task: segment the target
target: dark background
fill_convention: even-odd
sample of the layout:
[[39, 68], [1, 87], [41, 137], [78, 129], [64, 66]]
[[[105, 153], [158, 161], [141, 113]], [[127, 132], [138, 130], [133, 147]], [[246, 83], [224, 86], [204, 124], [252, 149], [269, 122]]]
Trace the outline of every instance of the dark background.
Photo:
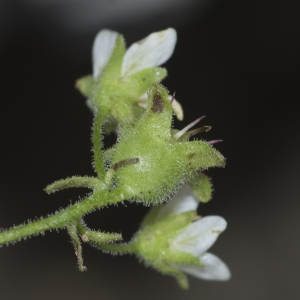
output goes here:
[[[66, 231], [49, 233], [0, 249], [0, 298], [5, 299], [150, 299], [299, 299], [300, 251], [299, 233], [300, 227], [300, 172], [299, 111], [297, 104], [299, 100], [300, 47], [299, 40], [299, 2], [262, 0], [246, 1], [223, 0], [215, 1], [115, 1], [6, 1], [0, 0], [0, 63], [1, 67], [0, 116], [1, 147], [0, 164], [0, 227], [5, 228], [53, 212], [85, 195], [86, 190], [64, 191], [48, 197], [43, 190], [46, 185], [58, 179], [73, 175], [92, 175], [90, 131], [93, 114], [86, 108], [84, 99], [74, 88], [75, 79], [91, 72], [91, 47], [97, 31], [103, 28], [110, 28], [124, 34], [129, 45], [152, 32], [173, 26], [178, 32], [178, 42], [174, 54], [166, 65], [170, 74], [164, 83], [183, 105], [186, 119], [181, 123], [175, 121], [175, 127], [181, 128], [202, 115], [207, 115], [203, 125], [213, 125], [213, 130], [199, 138], [209, 139], [221, 138], [225, 141], [215, 146], [227, 157], [227, 168], [210, 170], [216, 192], [211, 203], [200, 206], [200, 215], [222, 215], [228, 222], [228, 227], [211, 250], [227, 263], [232, 272], [232, 279], [226, 283], [212, 283], [191, 278], [189, 292], [179, 290], [174, 280], [143, 266], [133, 256], [111, 257], [84, 244], [84, 259], [89, 272], [81, 273], [76, 269], [76, 259]], [[91, 228], [121, 232], [128, 241], [148, 209], [136, 204], [121, 205], [88, 215], [85, 219]], [[114, 141], [112, 137], [105, 141], [107, 146]]]

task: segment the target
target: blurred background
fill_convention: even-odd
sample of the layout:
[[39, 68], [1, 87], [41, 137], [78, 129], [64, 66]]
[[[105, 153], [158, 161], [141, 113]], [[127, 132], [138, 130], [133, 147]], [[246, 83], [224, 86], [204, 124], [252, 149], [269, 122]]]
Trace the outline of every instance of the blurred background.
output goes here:
[[[90, 131], [92, 123], [92, 113], [86, 108], [85, 99], [73, 88], [76, 79], [91, 72], [91, 48], [96, 32], [105, 27], [124, 33], [128, 45], [147, 36], [151, 32], [173, 27], [178, 31], [178, 41], [174, 55], [165, 65], [170, 76], [163, 82], [182, 104], [185, 112], [184, 122], [175, 121], [175, 127], [182, 128], [203, 114], [208, 117], [200, 124], [213, 126], [212, 130], [199, 138], [225, 140], [216, 146], [227, 159], [226, 169], [209, 170], [215, 189], [213, 200], [199, 208], [200, 215], [222, 215], [228, 222], [228, 227], [211, 250], [227, 263], [232, 273], [232, 279], [225, 283], [208, 282], [190, 278], [190, 291], [180, 291], [173, 278], [164, 276], [138, 262], [133, 256], [112, 257], [84, 244], [83, 252], [88, 272], [80, 273], [76, 267], [76, 258], [70, 240], [65, 231], [48, 233], [0, 250], [0, 287], [1, 299], [57, 299], [108, 299], [175, 299], [258, 299], [300, 299], [300, 293], [300, 187], [300, 180], [299, 101], [300, 50], [299, 35], [299, 1], [169, 0], [20, 0], [10, 1], [0, 0], [1, 117], [0, 122], [1, 147], [0, 164], [0, 227], [5, 228], [54, 212], [85, 195], [86, 190], [70, 190], [47, 196], [43, 189], [55, 180], [73, 175], [92, 175]], [[89, 214], [85, 219], [90, 228], [123, 233], [124, 239], [129, 240], [149, 208], [129, 203]], [[107, 147], [115, 140], [113, 136], [104, 141]]]

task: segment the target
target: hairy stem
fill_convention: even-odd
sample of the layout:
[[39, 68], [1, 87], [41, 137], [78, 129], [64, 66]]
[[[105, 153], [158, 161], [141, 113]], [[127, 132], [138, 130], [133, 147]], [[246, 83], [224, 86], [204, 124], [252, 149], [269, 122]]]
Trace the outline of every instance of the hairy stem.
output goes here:
[[84, 187], [92, 189], [94, 189], [96, 186], [101, 184], [100, 180], [94, 177], [90, 177], [86, 176], [82, 177], [75, 176], [73, 177], [68, 178], [60, 180], [59, 180], [49, 185], [45, 188], [45, 190], [48, 194], [65, 189], [70, 188], [77, 188]]
[[90, 244], [96, 248], [97, 248], [105, 252], [108, 252], [112, 254], [117, 254], [121, 255], [126, 254], [133, 254], [137, 252], [136, 249], [135, 244], [131, 243], [110, 244], [106, 243], [99, 243], [91, 241]]
[[0, 232], [0, 245], [5, 244], [11, 242], [15, 242], [32, 235], [35, 235], [42, 232], [53, 229], [64, 228], [72, 224], [77, 222], [78, 218], [82, 217], [87, 213], [92, 211], [98, 208], [105, 206], [109, 204], [120, 202], [128, 198], [126, 196], [120, 189], [109, 191], [102, 191], [94, 194], [81, 201], [46, 218], [42, 219], [23, 225], [18, 226], [10, 229], [6, 231]]
[[76, 227], [73, 223], [72, 225], [68, 226], [67, 229], [74, 247], [75, 253], [77, 257], [79, 270], [82, 272], [87, 270], [86, 266], [84, 266], [82, 252], [82, 248], [80, 239], [79, 239]]
[[122, 235], [117, 233], [108, 233], [94, 230], [90, 230], [83, 222], [80, 218], [76, 226], [77, 230], [80, 235], [83, 242], [90, 242], [92, 241], [100, 243], [105, 243], [120, 240], [122, 240]]
[[99, 111], [97, 115], [94, 120], [92, 137], [93, 145], [94, 163], [94, 167], [98, 175], [99, 179], [103, 179], [105, 176], [105, 171], [103, 158], [102, 149], [102, 141], [101, 143], [102, 135], [102, 129], [103, 123], [107, 114], [103, 111]]

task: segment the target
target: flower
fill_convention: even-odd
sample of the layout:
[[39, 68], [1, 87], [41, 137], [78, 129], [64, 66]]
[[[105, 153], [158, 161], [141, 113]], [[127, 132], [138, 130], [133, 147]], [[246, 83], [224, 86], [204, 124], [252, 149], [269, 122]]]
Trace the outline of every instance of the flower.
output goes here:
[[220, 234], [226, 229], [227, 223], [221, 216], [208, 216], [202, 218], [196, 215], [196, 210], [199, 202], [194, 196], [190, 187], [186, 183], [173, 198], [166, 204], [162, 206], [153, 208], [146, 217], [142, 224], [142, 229], [135, 238], [134, 242], [141, 258], [148, 264], [165, 274], [174, 276], [182, 288], [188, 288], [188, 282], [185, 273], [201, 279], [224, 281], [229, 279], [231, 275], [228, 266], [216, 256], [210, 253], [206, 252], [214, 243]]
[[[167, 61], [171, 56], [174, 50], [177, 39], [177, 33], [172, 27], [162, 31], [153, 33], [140, 41], [132, 44], [126, 51], [123, 37], [117, 32], [106, 29], [100, 31], [97, 35], [94, 42], [92, 50], [93, 76], [88, 76], [78, 80], [76, 84], [77, 88], [88, 98], [87, 104], [92, 111], [96, 114], [99, 109], [103, 111], [108, 110], [108, 117], [115, 119], [120, 123], [132, 123], [136, 117], [140, 115], [137, 105], [146, 108], [147, 106], [148, 98], [146, 93], [153, 82], [159, 82], [167, 76], [166, 69], [158, 67]], [[179, 120], [183, 120], [183, 112], [180, 104], [174, 99], [173, 104], [174, 112]]]
[[[177, 39], [176, 31], [172, 28], [151, 34], [145, 38], [131, 45], [127, 50], [122, 61], [122, 65], [120, 75], [123, 77], [127, 77], [136, 73], [144, 69], [156, 67], [161, 65], [167, 61], [171, 56], [174, 50]], [[98, 79], [106, 66], [111, 56], [115, 46], [116, 40], [119, 34], [114, 31], [105, 29], [98, 33], [95, 39], [92, 52], [93, 62], [93, 74], [94, 78]]]

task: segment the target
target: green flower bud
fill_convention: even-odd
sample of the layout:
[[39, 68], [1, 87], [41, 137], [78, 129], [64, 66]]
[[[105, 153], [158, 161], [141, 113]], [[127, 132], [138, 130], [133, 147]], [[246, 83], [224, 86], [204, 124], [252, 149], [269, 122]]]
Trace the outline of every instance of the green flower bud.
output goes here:
[[159, 84], [155, 83], [149, 91], [148, 107], [144, 114], [134, 125], [120, 132], [120, 138], [114, 149], [112, 156], [112, 165], [132, 159], [136, 159], [137, 163], [128, 165], [117, 169], [114, 175], [115, 183], [124, 190], [136, 200], [149, 204], [161, 202], [165, 200], [175, 191], [179, 184], [186, 181], [194, 176], [196, 171], [200, 171], [215, 166], [224, 166], [224, 157], [207, 142], [201, 141], [180, 141], [181, 132], [176, 133], [171, 129], [172, 119], [172, 105], [167, 92], [164, 87]]

